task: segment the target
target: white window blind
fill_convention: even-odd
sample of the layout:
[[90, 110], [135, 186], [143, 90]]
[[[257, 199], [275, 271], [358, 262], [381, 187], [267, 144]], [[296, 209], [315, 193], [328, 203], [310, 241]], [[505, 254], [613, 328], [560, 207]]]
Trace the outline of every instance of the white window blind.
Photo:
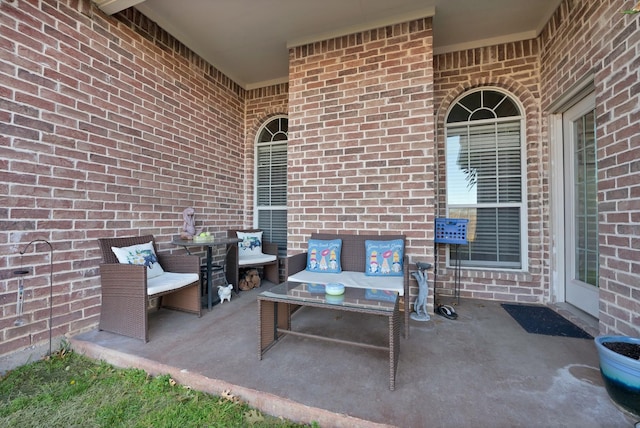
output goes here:
[[286, 208], [287, 194], [287, 147], [286, 143], [276, 143], [272, 144], [258, 146], [257, 167], [257, 200], [258, 206], [277, 206]]

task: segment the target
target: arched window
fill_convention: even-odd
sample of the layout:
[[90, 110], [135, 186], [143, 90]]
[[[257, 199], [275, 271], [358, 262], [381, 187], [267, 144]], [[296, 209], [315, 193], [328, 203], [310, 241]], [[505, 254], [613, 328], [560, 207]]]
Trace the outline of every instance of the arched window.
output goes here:
[[526, 269], [526, 220], [525, 175], [523, 120], [521, 110], [513, 99], [506, 94], [494, 89], [483, 88], [467, 92], [451, 107], [446, 120], [446, 180], [448, 217], [469, 219], [467, 234], [469, 245], [458, 247], [458, 255], [462, 266]]
[[288, 119], [284, 117], [276, 117], [267, 122], [259, 131], [256, 145], [255, 216], [255, 227], [262, 229], [264, 233], [264, 239], [278, 244], [280, 256], [286, 256], [287, 248], [287, 157]]

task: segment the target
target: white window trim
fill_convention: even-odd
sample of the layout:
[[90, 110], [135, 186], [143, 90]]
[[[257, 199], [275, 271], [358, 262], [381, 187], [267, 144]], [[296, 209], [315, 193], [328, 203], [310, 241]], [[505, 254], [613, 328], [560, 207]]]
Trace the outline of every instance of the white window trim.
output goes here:
[[[444, 118], [444, 139], [445, 165], [447, 158], [447, 136], [449, 128], [459, 126], [463, 123], [471, 123], [481, 125], [484, 123], [493, 123], [505, 121], [520, 121], [521, 179], [521, 187], [522, 191], [520, 203], [513, 205], [521, 207], [520, 214], [520, 228], [521, 240], [520, 244], [521, 264], [521, 268], [515, 268], [488, 266], [462, 266], [463, 269], [476, 270], [518, 272], [528, 272], [529, 268], [528, 262], [529, 260], [528, 248], [529, 244], [528, 233], [528, 192], [527, 181], [526, 130], [526, 116], [524, 107], [518, 98], [511, 93], [501, 88], [493, 86], [482, 86], [462, 93], [450, 104]], [[515, 103], [522, 115], [503, 118], [491, 119], [472, 121], [447, 123], [447, 119], [452, 109], [460, 100], [473, 93], [487, 90], [498, 92], [507, 96], [511, 101]], [[446, 250], [446, 266], [450, 268], [454, 267], [450, 258], [450, 251]], [[447, 197], [449, 189], [449, 180], [447, 179], [445, 185], [445, 201]], [[498, 204], [477, 204], [472, 207], [498, 206]], [[449, 204], [446, 202], [446, 215], [449, 216]], [[464, 208], [464, 205], [457, 205], [456, 207]], [[500, 204], [503, 208], [509, 204]]]
[[[288, 144], [288, 140], [281, 141], [259, 142], [259, 138], [265, 128], [274, 120], [288, 119], [288, 115], [278, 115], [271, 117], [262, 124], [258, 130], [255, 137], [254, 152], [254, 165], [253, 200], [254, 213], [253, 218], [253, 227], [258, 228], [258, 154], [259, 147], [270, 146], [281, 144]], [[266, 210], [283, 209], [287, 210], [287, 205], [283, 206], [273, 206], [262, 208]]]
[[[258, 178], [259, 174], [258, 167], [258, 153], [260, 148], [271, 146], [283, 145], [288, 148], [288, 126], [287, 129], [287, 139], [283, 140], [263, 142], [259, 141], [261, 135], [267, 126], [274, 121], [284, 119], [288, 121], [288, 115], [280, 114], [269, 118], [261, 125], [256, 134], [254, 148], [254, 168], [253, 191], [253, 228], [259, 228], [259, 211], [281, 211], [288, 212], [288, 205], [276, 205], [259, 207], [258, 202]], [[285, 241], [285, 251], [287, 246]], [[284, 250], [279, 248], [279, 252]], [[288, 189], [284, 191], [288, 192]]]

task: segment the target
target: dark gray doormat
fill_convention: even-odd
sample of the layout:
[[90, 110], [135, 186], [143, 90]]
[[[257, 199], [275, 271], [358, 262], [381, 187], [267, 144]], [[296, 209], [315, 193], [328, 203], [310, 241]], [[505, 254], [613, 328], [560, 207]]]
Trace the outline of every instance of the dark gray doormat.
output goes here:
[[544, 306], [511, 304], [500, 304], [528, 333], [589, 339], [593, 339], [593, 337], [580, 328], [549, 308]]

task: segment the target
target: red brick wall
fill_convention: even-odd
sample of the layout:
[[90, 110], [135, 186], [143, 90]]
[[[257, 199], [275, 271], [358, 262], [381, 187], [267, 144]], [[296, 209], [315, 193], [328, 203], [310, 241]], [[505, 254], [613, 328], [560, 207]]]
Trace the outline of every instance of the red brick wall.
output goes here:
[[561, 5], [541, 34], [541, 84], [542, 106], [546, 113], [549, 106], [586, 75], [593, 73], [596, 93], [598, 181], [600, 256], [600, 329], [602, 333], [622, 334], [636, 337], [640, 335], [640, 219], [640, 127], [640, 15], [622, 15], [621, 10], [632, 8], [637, 1], [566, 0]]
[[[543, 186], [544, 167], [548, 161], [547, 151], [540, 137], [539, 60], [537, 40], [527, 40], [438, 55], [434, 59], [435, 79], [435, 104], [437, 111], [437, 138], [438, 216], [446, 217], [446, 175], [444, 126], [447, 112], [455, 100], [467, 90], [478, 87], [495, 87], [506, 91], [524, 106], [526, 143], [525, 154], [526, 159], [535, 159], [540, 161], [527, 163], [526, 171], [527, 183], [528, 252], [528, 270], [524, 272], [484, 269], [461, 269], [461, 296], [497, 300], [543, 303], [548, 297], [548, 270], [544, 265], [549, 256], [545, 228], [549, 222], [543, 208], [549, 196]], [[438, 251], [438, 287], [452, 288], [452, 269], [446, 269], [445, 245]]]
[[431, 18], [350, 35], [290, 49], [289, 146], [289, 252], [294, 253], [306, 248], [306, 240], [313, 231], [362, 233], [367, 232], [406, 233], [408, 237], [407, 252], [413, 260], [431, 260], [434, 213], [434, 153], [432, 39]]
[[54, 337], [93, 328], [98, 322], [100, 297], [98, 266], [100, 258], [96, 237], [150, 233], [157, 237], [161, 251], [178, 251], [169, 240], [182, 229], [181, 211], [190, 205], [195, 207], [197, 223], [223, 236], [226, 229], [244, 223], [244, 201], [237, 195], [246, 195], [245, 104], [245, 91], [148, 20], [131, 9], [111, 18], [104, 15], [88, 1], [71, 0], [56, 2], [0, 2], [0, 208], [0, 355], [48, 339], [49, 258], [46, 246], [31, 247], [23, 258], [24, 266], [35, 266], [35, 274], [27, 275], [24, 314], [27, 321], [23, 327], [14, 327], [18, 281], [12, 273], [22, 264], [18, 253], [31, 239], [44, 238], [53, 243], [54, 295]]

